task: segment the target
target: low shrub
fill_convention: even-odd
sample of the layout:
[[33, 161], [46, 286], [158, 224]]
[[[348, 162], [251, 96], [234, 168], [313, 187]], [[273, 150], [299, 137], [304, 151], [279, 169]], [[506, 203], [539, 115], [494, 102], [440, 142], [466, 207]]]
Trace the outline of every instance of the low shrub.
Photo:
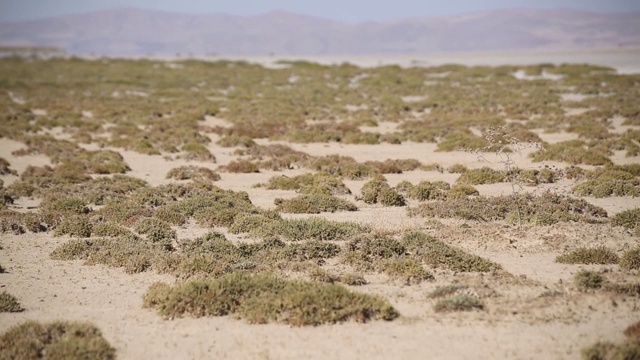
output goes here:
[[620, 259], [619, 264], [621, 269], [628, 270], [640, 270], [640, 246], [633, 249], [626, 251]]
[[576, 285], [579, 289], [585, 290], [592, 289], [597, 289], [601, 288], [604, 282], [604, 277], [599, 273], [594, 271], [584, 270], [580, 270], [574, 277], [574, 281]]
[[0, 158], [0, 175], [12, 175], [17, 176], [18, 174], [16, 171], [10, 168], [10, 163], [5, 159], [1, 157]]
[[15, 296], [12, 295], [5, 291], [0, 293], [0, 313], [5, 312], [20, 312], [24, 310]]
[[403, 236], [401, 243], [412, 257], [419, 259], [429, 266], [438, 268], [443, 268], [458, 272], [491, 272], [503, 269], [500, 265], [489, 260], [466, 252], [460, 249], [448, 245], [443, 242], [421, 232], [409, 232]]
[[573, 187], [573, 192], [578, 195], [583, 196], [590, 196], [600, 198], [615, 196], [627, 196], [636, 197], [640, 196], [640, 177], [639, 179], [632, 168], [628, 172], [625, 167], [619, 166], [605, 166], [607, 167], [597, 169], [590, 172], [585, 172], [584, 176], [587, 180], [578, 184]]
[[372, 204], [379, 203], [384, 206], [405, 206], [406, 202], [403, 196], [389, 186], [387, 182], [379, 179], [372, 179], [363, 185], [361, 192], [361, 198], [365, 203]]
[[169, 318], [181, 317], [188, 314], [195, 317], [208, 316], [223, 316], [232, 314], [251, 323], [283, 322], [294, 326], [317, 325], [329, 323], [338, 323], [351, 320], [362, 322], [373, 320], [393, 320], [399, 316], [398, 312], [384, 300], [376, 296], [354, 293], [339, 285], [295, 280], [282, 280], [270, 274], [259, 274], [253, 275], [241, 272], [236, 272], [211, 280], [194, 280], [173, 286], [157, 283], [151, 286], [144, 297], [144, 307], [155, 308], [163, 316]]
[[612, 162], [607, 156], [606, 151], [596, 147], [588, 146], [585, 142], [578, 140], [572, 140], [551, 144], [545, 144], [542, 149], [530, 155], [535, 162], [548, 161], [554, 161], [565, 162], [574, 165], [582, 164], [589, 165], [603, 165], [612, 164]]
[[128, 273], [137, 273], [145, 271], [151, 267], [153, 260], [161, 255], [166, 250], [160, 246], [155, 245], [145, 241], [135, 236], [120, 236], [109, 238], [96, 238], [71, 240], [59, 246], [52, 252], [50, 257], [55, 260], [85, 260], [86, 265], [102, 264], [114, 267], [122, 267]]
[[73, 237], [90, 237], [93, 229], [93, 225], [87, 216], [77, 215], [71, 215], [63, 218], [59, 225], [55, 226], [54, 236], [69, 235]]
[[515, 182], [527, 186], [536, 186], [540, 184], [544, 184], [555, 183], [562, 176], [561, 172], [557, 171], [548, 168], [544, 168], [540, 170], [535, 169], [527, 170], [516, 169], [513, 173], [509, 173], [508, 179], [511, 178]]
[[23, 224], [24, 215], [18, 212], [7, 210], [0, 210], [0, 233], [6, 233], [10, 232], [16, 235], [22, 234], [26, 232], [25, 226]]
[[266, 189], [295, 190], [305, 194], [316, 193], [323, 193], [335, 195], [346, 195], [351, 193], [339, 177], [322, 172], [320, 173], [299, 175], [294, 177], [280, 176], [271, 177], [266, 185]]
[[470, 169], [462, 173], [457, 179], [457, 183], [462, 184], [474, 185], [491, 184], [503, 182], [506, 180], [506, 174], [502, 171], [492, 169], [488, 167], [484, 167], [479, 169]]
[[474, 187], [470, 185], [466, 184], [454, 184], [448, 192], [448, 196], [452, 198], [464, 198], [470, 196], [479, 196], [479, 191]]
[[264, 228], [258, 230], [258, 234], [263, 237], [278, 236], [283, 236], [285, 239], [293, 241], [310, 240], [333, 241], [340, 241], [347, 240], [358, 234], [371, 232], [370, 228], [349, 222], [337, 222], [318, 217], [312, 217], [305, 219], [287, 219], [275, 222]]
[[215, 163], [216, 159], [214, 155], [202, 144], [197, 142], [192, 142], [182, 145], [181, 149], [185, 154], [179, 157], [189, 160], [195, 160], [203, 162], [211, 162]]
[[437, 200], [441, 200], [446, 198], [450, 189], [449, 183], [444, 182], [437, 182], [421, 181], [416, 185], [411, 187], [407, 192], [407, 198], [414, 199], [420, 201]]
[[315, 240], [314, 240], [292, 244], [283, 248], [282, 253], [284, 257], [287, 261], [303, 261], [332, 258], [338, 255], [341, 250], [339, 246], [332, 243]]
[[239, 147], [237, 146], [248, 148], [256, 146], [256, 144], [252, 138], [248, 136], [227, 135], [220, 138], [216, 143], [222, 147]]
[[455, 164], [451, 166], [446, 170], [450, 173], [455, 173], [462, 174], [468, 171], [468, 169], [465, 165], [459, 164]]
[[226, 165], [221, 167], [222, 170], [233, 173], [259, 173], [260, 171], [258, 165], [248, 160], [235, 160]]
[[468, 285], [458, 284], [449, 284], [451, 285], [439, 286], [427, 295], [428, 298], [440, 298], [452, 295], [457, 293], [468, 288]]
[[527, 223], [539, 225], [548, 225], [560, 222], [576, 221], [583, 222], [600, 222], [607, 218], [606, 211], [581, 199], [576, 199], [561, 195], [557, 195], [550, 192], [546, 192], [541, 195], [536, 195], [524, 193], [493, 197], [480, 196], [476, 197], [454, 198], [450, 197], [446, 200], [421, 204], [418, 208], [409, 208], [409, 215], [414, 216], [418, 215], [426, 217], [455, 218], [461, 218], [467, 220], [485, 221], [504, 220], [516, 223]]
[[321, 194], [304, 194], [291, 199], [275, 199], [275, 204], [278, 210], [285, 213], [304, 214], [317, 214], [323, 212], [350, 211], [354, 211], [358, 210], [356, 205], [346, 200], [341, 199], [332, 195], [319, 193]]
[[375, 167], [380, 173], [385, 174], [400, 174], [406, 171], [410, 171], [418, 169], [422, 164], [418, 160], [414, 159], [396, 159], [394, 160], [388, 159], [383, 161], [369, 161], [365, 162], [365, 165], [369, 165]]
[[216, 173], [212, 170], [208, 168], [204, 167], [200, 167], [192, 165], [183, 166], [171, 169], [166, 176], [167, 179], [185, 180], [202, 180], [217, 181], [221, 179], [220, 175]]
[[638, 231], [640, 228], [640, 208], [634, 208], [636, 209], [631, 209], [623, 211], [615, 215], [611, 219], [611, 224], [614, 226], [622, 226], [628, 229]]
[[84, 359], [111, 360], [116, 358], [116, 351], [103, 337], [99, 329], [89, 323], [67, 322], [58, 321], [44, 324], [33, 321], [28, 321], [11, 328], [0, 336], [0, 347], [3, 351], [2, 358], [7, 359]]
[[395, 259], [387, 262], [384, 267], [384, 272], [393, 279], [400, 280], [406, 285], [418, 284], [426, 280], [430, 280], [434, 279], [433, 275], [424, 268], [416, 259], [407, 258], [405, 259]]
[[113, 222], [101, 222], [92, 226], [92, 230], [91, 235], [99, 237], [109, 237], [128, 236], [133, 235], [130, 230], [117, 224]]
[[434, 305], [434, 310], [437, 312], [467, 311], [475, 310], [476, 309], [480, 310], [484, 309], [484, 304], [480, 300], [475, 297], [470, 296], [466, 295], [456, 295], [451, 297], [440, 300]]
[[608, 248], [601, 245], [600, 247], [588, 248], [581, 247], [569, 253], [557, 257], [555, 261], [559, 263], [572, 264], [618, 264], [619, 258], [615, 252]]
[[359, 163], [352, 157], [336, 155], [329, 155], [327, 156], [314, 158], [309, 160], [307, 167], [316, 171], [325, 172], [329, 174], [344, 177], [351, 180], [359, 180], [377, 175], [379, 173], [378, 169], [373, 166]]
[[587, 360], [616, 359], [636, 359], [640, 358], [640, 339], [632, 337], [619, 344], [615, 344], [610, 342], [606, 342], [600, 341], [591, 346], [584, 349], [581, 352], [582, 359]]
[[246, 214], [235, 217], [233, 224], [228, 228], [229, 232], [233, 234], [248, 233], [259, 234], [264, 229], [273, 225], [275, 222], [283, 220], [278, 213], [268, 213], [255, 214]]
[[[345, 262], [351, 265], [362, 268], [368, 269], [378, 265], [379, 260], [385, 260], [398, 259], [402, 257], [406, 254], [406, 248], [397, 240], [388, 236], [374, 233], [372, 234], [362, 234], [353, 238], [347, 245], [347, 252], [344, 258]], [[365, 262], [361, 264], [353, 260], [362, 260]]]
[[177, 238], [177, 234], [175, 230], [171, 229], [170, 225], [166, 222], [155, 218], [144, 218], [136, 223], [134, 230], [140, 234], [146, 235], [147, 239], [154, 243], [160, 244], [162, 246], [171, 249], [172, 241]]

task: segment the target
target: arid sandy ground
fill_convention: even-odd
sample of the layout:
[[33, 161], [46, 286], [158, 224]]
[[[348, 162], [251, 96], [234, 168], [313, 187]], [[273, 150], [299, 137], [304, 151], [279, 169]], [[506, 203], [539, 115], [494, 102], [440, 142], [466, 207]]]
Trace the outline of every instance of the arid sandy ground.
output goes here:
[[[194, 359], [217, 358], [255, 359], [329, 359], [333, 358], [378, 359], [402, 358], [409, 359], [573, 359], [579, 357], [580, 349], [599, 340], [622, 341], [622, 329], [640, 318], [640, 300], [606, 292], [586, 295], [573, 287], [573, 276], [581, 269], [615, 270], [617, 265], [568, 265], [555, 263], [555, 257], [577, 247], [605, 245], [618, 252], [637, 246], [639, 241], [631, 232], [619, 227], [573, 223], [539, 226], [471, 223], [460, 220], [443, 220], [444, 228], [434, 228], [422, 217], [407, 217], [406, 209], [368, 205], [359, 201], [359, 211], [322, 214], [328, 219], [368, 224], [381, 230], [420, 229], [472, 253], [486, 257], [500, 264], [513, 276], [475, 275], [453, 275], [449, 272], [435, 273], [436, 281], [407, 286], [391, 283], [384, 275], [366, 276], [369, 283], [356, 290], [383, 295], [402, 315], [394, 322], [351, 323], [298, 328], [280, 324], [254, 325], [230, 317], [163, 319], [151, 310], [142, 308], [142, 294], [155, 281], [173, 282], [173, 277], [147, 272], [133, 275], [102, 265], [86, 266], [80, 261], [58, 261], [48, 258], [52, 250], [69, 239], [48, 234], [1, 235], [0, 263], [7, 268], [7, 273], [0, 275], [0, 287], [19, 298], [26, 311], [14, 314], [0, 313], [0, 332], [29, 319], [44, 321], [59, 319], [90, 321], [102, 330], [105, 337], [117, 350], [119, 359]], [[435, 144], [406, 142], [402, 144], [348, 145], [335, 143], [288, 144], [294, 148], [315, 156], [333, 154], [352, 156], [358, 161], [414, 158], [425, 164], [438, 163], [445, 168], [458, 163], [474, 168], [488, 165], [499, 170], [501, 165], [491, 154], [480, 160], [477, 155], [465, 152], [435, 152]], [[217, 157], [217, 164], [171, 160], [117, 149], [132, 169], [127, 175], [143, 179], [153, 186], [171, 182], [164, 177], [169, 169], [186, 164], [194, 164], [215, 169], [234, 160], [233, 149], [220, 147], [213, 141], [207, 148]], [[298, 175], [301, 169], [282, 172], [263, 171], [257, 174], [221, 173], [222, 179], [215, 184], [225, 189], [247, 191], [254, 205], [264, 208], [274, 208], [274, 198], [293, 198], [296, 192], [253, 187], [276, 174]], [[469, 291], [488, 301], [485, 311], [436, 314], [428, 292], [456, 280], [469, 285]], [[15, 157], [12, 152], [23, 147], [21, 143], [3, 138], [0, 142], [0, 154], [20, 173], [29, 165], [45, 165], [50, 161], [43, 155]], [[416, 170], [394, 175], [385, 175], [392, 187], [404, 179], [416, 183], [422, 180], [454, 182], [458, 175], [445, 172]], [[586, 200], [605, 209], [610, 216], [625, 210], [640, 207], [639, 198], [614, 197]], [[477, 186], [482, 195], [511, 194], [510, 183]], [[514, 156], [517, 166], [524, 169], [537, 169], [545, 164], [531, 162], [526, 150]], [[197, 237], [207, 231], [191, 224], [176, 228], [179, 238]], [[570, 134], [541, 134], [549, 143], [571, 138]], [[640, 157], [626, 158], [620, 153], [611, 158], [616, 163], [640, 163]], [[571, 182], [544, 185], [559, 193], [568, 192]], [[28, 199], [20, 199], [13, 208], [19, 210], [38, 204]], [[366, 181], [344, 181], [355, 195]], [[620, 67], [621, 71], [640, 71], [640, 63], [630, 63]], [[475, 59], [451, 57], [445, 61], [473, 63]], [[1, 176], [5, 186], [16, 180], [16, 175]], [[577, 62], [588, 62], [590, 58], [570, 57]], [[524, 191], [543, 191], [546, 187], [534, 187]], [[539, 62], [547, 57], [541, 55], [530, 61]], [[510, 62], [513, 56], [499, 61]], [[208, 134], [215, 141], [218, 135]], [[282, 214], [291, 217], [309, 216]], [[549, 293], [562, 296], [542, 296]], [[209, 118], [214, 123], [222, 120]]]

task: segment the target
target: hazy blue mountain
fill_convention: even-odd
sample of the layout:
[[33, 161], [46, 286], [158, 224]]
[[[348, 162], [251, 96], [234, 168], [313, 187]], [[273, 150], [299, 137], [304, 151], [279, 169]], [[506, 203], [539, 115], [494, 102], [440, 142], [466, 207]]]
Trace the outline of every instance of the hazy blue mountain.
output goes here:
[[125, 8], [106, 11], [78, 14], [24, 22], [0, 23], [0, 45], [53, 46], [63, 48], [69, 53], [121, 56], [170, 55], [178, 53], [200, 55], [210, 54], [227, 55], [298, 55], [416, 53], [513, 50], [542, 50], [640, 46], [640, 13], [622, 14], [602, 14], [567, 9], [557, 10], [538, 10], [516, 9], [442, 17], [412, 18], [384, 22], [346, 23], [286, 12], [275, 12], [249, 17], [218, 14], [198, 15]]

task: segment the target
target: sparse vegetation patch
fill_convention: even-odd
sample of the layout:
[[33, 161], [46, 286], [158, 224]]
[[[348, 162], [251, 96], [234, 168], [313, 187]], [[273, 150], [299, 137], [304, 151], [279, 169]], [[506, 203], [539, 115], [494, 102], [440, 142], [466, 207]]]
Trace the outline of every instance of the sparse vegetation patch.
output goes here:
[[0, 347], [3, 351], [2, 358], [9, 359], [84, 359], [111, 360], [116, 358], [116, 351], [103, 337], [99, 329], [88, 323], [66, 322], [59, 321], [45, 324], [33, 321], [28, 321], [11, 328], [0, 336]]
[[572, 264], [618, 264], [619, 258], [615, 252], [608, 248], [603, 246], [592, 248], [579, 248], [569, 253], [557, 257], [555, 261], [559, 263]]
[[215, 280], [195, 280], [173, 286], [160, 283], [154, 284], [144, 296], [144, 306], [156, 309], [164, 317], [173, 318], [188, 315], [196, 317], [233, 315], [250, 323], [283, 322], [294, 326], [317, 325], [349, 321], [366, 322], [372, 320], [393, 320], [400, 314], [385, 301], [376, 296], [354, 293], [339, 285], [301, 281], [282, 280], [270, 274], [259, 274], [253, 275], [237, 271]]

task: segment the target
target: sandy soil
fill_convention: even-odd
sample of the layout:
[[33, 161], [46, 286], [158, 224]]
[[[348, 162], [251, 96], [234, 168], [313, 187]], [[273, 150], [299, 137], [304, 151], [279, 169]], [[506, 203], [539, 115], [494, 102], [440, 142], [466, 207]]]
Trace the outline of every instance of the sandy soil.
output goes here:
[[[425, 219], [407, 217], [406, 208], [387, 208], [358, 202], [358, 212], [323, 214], [328, 219], [364, 223], [386, 230], [418, 228], [477, 255], [484, 256], [501, 264], [513, 276], [467, 275], [435, 272], [436, 281], [407, 287], [392, 283], [383, 275], [367, 275], [368, 284], [355, 290], [383, 295], [403, 314], [397, 321], [295, 328], [280, 324], [252, 325], [230, 317], [164, 320], [153, 311], [141, 308], [142, 296], [150, 284], [157, 281], [172, 282], [173, 277], [147, 272], [133, 276], [106, 266], [85, 266], [79, 261], [55, 261], [48, 258], [51, 250], [69, 239], [48, 234], [0, 235], [0, 262], [8, 271], [0, 276], [0, 287], [19, 298], [26, 311], [15, 314], [0, 313], [0, 332], [29, 319], [44, 321], [59, 319], [91, 321], [101, 329], [109, 342], [116, 347], [119, 359], [196, 359], [215, 358], [264, 359], [334, 358], [375, 359], [403, 358], [410, 359], [498, 359], [573, 359], [578, 357], [580, 349], [598, 340], [622, 341], [622, 329], [640, 318], [640, 299], [603, 292], [592, 294], [579, 292], [572, 286], [572, 278], [580, 269], [616, 270], [616, 266], [586, 266], [554, 263], [555, 256], [581, 246], [605, 245], [620, 253], [640, 243], [639, 239], [626, 230], [605, 225], [566, 224], [533, 227], [502, 224], [481, 224], [456, 220], [442, 220], [443, 227], [434, 226]], [[314, 155], [340, 154], [355, 157], [358, 161], [415, 158], [426, 164], [438, 163], [444, 168], [459, 163], [472, 168], [486, 166], [501, 169], [501, 158], [461, 152], [436, 152], [434, 144], [406, 143], [399, 145], [288, 144], [296, 149]], [[208, 147], [218, 160], [214, 163], [189, 162], [120, 151], [132, 170], [127, 174], [157, 185], [170, 182], [164, 177], [169, 169], [186, 164], [206, 166], [214, 170], [234, 159], [233, 150], [212, 144]], [[467, 313], [436, 314], [427, 294], [437, 287], [455, 281], [469, 285], [469, 291], [488, 301], [486, 310]], [[218, 184], [222, 188], [247, 191], [253, 203], [259, 207], [272, 208], [275, 197], [295, 197], [295, 192], [266, 190], [252, 186], [266, 181], [277, 173], [264, 171], [258, 174], [223, 174]], [[0, 157], [6, 158], [19, 173], [29, 165], [48, 165], [50, 160], [42, 156], [15, 157], [11, 153], [24, 145], [14, 141], [0, 138]], [[405, 179], [415, 183], [422, 180], [454, 182], [458, 175], [435, 171], [411, 171], [403, 174], [386, 176], [392, 186]], [[639, 198], [586, 199], [613, 214], [627, 209], [640, 207]], [[481, 193], [488, 195], [508, 194], [512, 191], [509, 184], [478, 186]], [[533, 164], [526, 155], [532, 148], [514, 156], [517, 166], [528, 169], [562, 164]], [[197, 236], [206, 231], [191, 224], [177, 229], [180, 238]], [[555, 142], [572, 138], [571, 134], [541, 134], [546, 141]], [[618, 163], [638, 163], [640, 159], [616, 154], [613, 160]], [[14, 206], [18, 210], [37, 204], [37, 200], [20, 199]], [[359, 194], [363, 181], [344, 181], [354, 194]], [[552, 191], [567, 192], [570, 182], [550, 185]], [[14, 175], [0, 176], [6, 185], [16, 180]], [[306, 172], [292, 169], [285, 174], [292, 176]], [[222, 125], [221, 119], [209, 119], [208, 123]], [[390, 131], [393, 125], [386, 124], [381, 131]], [[524, 191], [542, 191], [536, 187]]]

